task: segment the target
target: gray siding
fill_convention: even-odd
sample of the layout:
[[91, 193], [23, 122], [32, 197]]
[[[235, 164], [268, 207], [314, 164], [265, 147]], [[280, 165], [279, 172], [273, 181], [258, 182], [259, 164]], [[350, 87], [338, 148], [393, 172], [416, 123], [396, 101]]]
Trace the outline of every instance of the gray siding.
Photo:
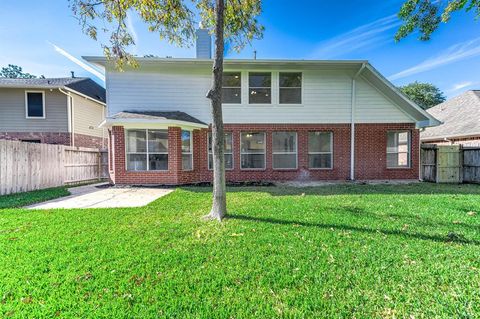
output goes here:
[[45, 92], [45, 119], [27, 119], [25, 108], [25, 91], [30, 89], [0, 88], [0, 131], [7, 132], [68, 132], [67, 97], [56, 89], [51, 91], [47, 89], [45, 90], [31, 89]]

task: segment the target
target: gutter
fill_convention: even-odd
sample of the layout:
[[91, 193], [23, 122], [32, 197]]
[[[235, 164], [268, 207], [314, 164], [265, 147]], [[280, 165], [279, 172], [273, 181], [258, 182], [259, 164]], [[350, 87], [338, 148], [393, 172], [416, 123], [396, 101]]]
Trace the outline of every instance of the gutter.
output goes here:
[[351, 166], [350, 169], [350, 180], [355, 180], [355, 122], [356, 100], [356, 80], [361, 73], [366, 67], [366, 63], [364, 62], [358, 71], [353, 77], [352, 80], [351, 103], [351, 141], [350, 150], [351, 154], [350, 161]]
[[74, 136], [74, 108], [73, 98], [70, 93], [71, 92], [66, 92], [61, 89], [63, 88], [58, 88], [59, 91], [67, 96], [67, 110], [68, 128], [69, 132], [71, 135], [70, 146], [74, 146], [75, 145]]

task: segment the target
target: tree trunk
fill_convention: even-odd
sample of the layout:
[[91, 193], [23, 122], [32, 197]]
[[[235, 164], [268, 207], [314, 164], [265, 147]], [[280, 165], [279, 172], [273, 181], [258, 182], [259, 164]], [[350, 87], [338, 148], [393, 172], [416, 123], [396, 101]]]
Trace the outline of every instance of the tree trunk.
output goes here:
[[225, 174], [224, 151], [224, 134], [222, 110], [222, 87], [223, 65], [224, 43], [224, 0], [216, 0], [215, 11], [216, 18], [215, 33], [215, 52], [213, 68], [213, 80], [212, 87], [208, 93], [207, 97], [211, 99], [212, 113], [212, 140], [213, 162], [213, 203], [210, 213], [205, 217], [208, 219], [216, 219], [220, 222], [227, 213], [226, 204], [226, 187]]

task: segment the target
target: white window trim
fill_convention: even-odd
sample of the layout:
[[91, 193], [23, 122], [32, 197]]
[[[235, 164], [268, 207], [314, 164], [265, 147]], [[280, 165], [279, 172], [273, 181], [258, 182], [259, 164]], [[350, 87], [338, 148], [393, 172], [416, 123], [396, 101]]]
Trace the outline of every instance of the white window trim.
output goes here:
[[[405, 152], [389, 152], [388, 149], [388, 134], [391, 133], [407, 133], [407, 142], [408, 140], [407, 147], [407, 157], [408, 165], [406, 166], [388, 166], [388, 161], [386, 158], [386, 168], [389, 169], [411, 169], [411, 131], [407, 130], [391, 130], [387, 131], [387, 147], [386, 154], [400, 154]], [[398, 141], [396, 140], [397, 145], [396, 146], [398, 149]]]
[[[283, 107], [288, 106], [286, 107], [293, 106], [302, 106], [304, 103], [304, 73], [301, 71], [295, 71], [291, 70], [293, 71], [279, 71], [278, 74], [277, 79], [278, 79], [277, 83], [278, 91], [278, 105]], [[296, 88], [300, 88], [301, 92], [300, 97], [302, 102], [298, 103], [281, 103], [280, 100], [280, 92], [282, 88], [284, 88], [288, 89], [288, 88], [292, 89]], [[280, 84], [280, 74], [283, 73], [300, 73], [301, 75], [301, 87], [281, 87]]]
[[[26, 90], [25, 93], [25, 113], [26, 119], [46, 119], [46, 114], [45, 95], [45, 91], [39, 90]], [[41, 93], [42, 95], [42, 103], [43, 109], [42, 111], [43, 115], [42, 117], [34, 116], [29, 116], [28, 113], [28, 93]]]
[[[272, 169], [277, 170], [297, 170], [298, 168], [298, 133], [293, 131], [276, 131], [272, 132]], [[294, 133], [295, 135], [295, 151], [293, 152], [277, 152], [273, 151], [274, 137], [275, 132], [276, 133]], [[274, 165], [274, 155], [293, 155], [291, 154], [295, 154], [295, 167], [293, 168], [276, 168]]]
[[242, 94], [243, 88], [243, 83], [242, 85], [243, 79], [243, 72], [240, 70], [224, 70], [223, 74], [224, 73], [239, 73], [240, 75], [240, 86], [238, 87], [231, 87], [223, 86], [223, 83], [222, 86], [222, 91], [224, 88], [229, 89], [240, 89], [240, 102], [238, 103], [222, 103], [222, 105], [229, 106], [239, 106], [243, 104], [243, 92]]
[[[308, 169], [311, 170], [333, 170], [334, 166], [334, 152], [333, 137], [334, 133], [331, 131], [308, 131], [307, 136], [307, 148], [308, 148], [308, 136], [309, 133], [313, 133], [317, 132], [324, 133], [329, 133], [330, 135], [330, 152], [312, 152], [308, 149], [307, 150], [307, 155]], [[323, 154], [327, 154], [331, 155], [331, 165], [332, 166], [323, 168], [317, 167], [319, 168], [314, 168], [309, 166], [309, 156], [312, 155], [321, 155]]]
[[[247, 74], [247, 99], [246, 104], [249, 105], [253, 106], [258, 105], [270, 106], [275, 104], [273, 99], [274, 95], [273, 93], [274, 91], [274, 72], [270, 71], [265, 71], [259, 70], [257, 71], [248, 71]], [[251, 103], [250, 100], [250, 89], [265, 89], [269, 87], [250, 87], [250, 81], [249, 83], [250, 74], [252, 73], [270, 73], [270, 83], [271, 81], [270, 88], [270, 103]]]
[[[225, 149], [224, 151], [224, 155], [232, 155], [232, 168], [225, 168], [226, 171], [230, 171], [234, 170], [234, 145], [233, 132], [224, 132], [224, 134], [230, 134], [231, 138], [232, 149], [231, 152], [225, 152]], [[210, 166], [210, 156], [211, 154], [213, 158], [213, 152], [210, 152], [209, 145], [208, 141], [211, 134], [211, 132], [208, 132], [207, 135], [207, 168], [209, 171], [213, 171], [213, 165], [211, 169]]]
[[[240, 170], [245, 171], [265, 171], [266, 169], [266, 132], [258, 132], [253, 131], [255, 132], [240, 132]], [[242, 152], [242, 134], [244, 133], [246, 134], [251, 133], [259, 133], [263, 134], [264, 138], [263, 137], [264, 145], [264, 153], [263, 151], [264, 159], [264, 167], [262, 168], [243, 168], [242, 165], [242, 155], [261, 154], [263, 153], [253, 152]]]
[[[188, 131], [190, 134], [190, 152], [184, 152], [182, 148], [182, 171], [192, 171], [194, 170], [193, 151], [193, 132], [188, 130], [182, 130], [181, 134], [183, 134], [183, 131]], [[186, 154], [190, 155], [191, 167], [191, 169], [184, 169], [183, 166], [183, 155], [188, 155]], [[182, 143], [183, 145], [183, 140]]]
[[[167, 152], [154, 152], [152, 153], [148, 152], [148, 132], [149, 130], [156, 131], [166, 131], [167, 133], [167, 142], [168, 140], [168, 132], [167, 130], [159, 129], [135, 129], [131, 128], [133, 129], [128, 129], [124, 131], [125, 138], [124, 136], [124, 141], [127, 141], [128, 133], [128, 131], [132, 131], [145, 130], [146, 132], [146, 146], [147, 152], [127, 152], [127, 142], [124, 143], [125, 151], [125, 171], [132, 172], [167, 172], [169, 171], [170, 161], [168, 157], [169, 157], [168, 149], [167, 147]], [[146, 161], [147, 161], [146, 165], [147, 169], [145, 170], [128, 170], [128, 159], [127, 155], [129, 155], [130, 154], [146, 154]], [[167, 169], [165, 170], [150, 170], [149, 163], [149, 155], [160, 155], [158, 154], [163, 155], [167, 154]]]

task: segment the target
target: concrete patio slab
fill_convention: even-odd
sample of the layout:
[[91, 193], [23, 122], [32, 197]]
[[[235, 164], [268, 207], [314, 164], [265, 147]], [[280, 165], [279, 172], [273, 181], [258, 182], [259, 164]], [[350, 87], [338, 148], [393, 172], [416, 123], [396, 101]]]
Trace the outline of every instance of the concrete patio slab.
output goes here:
[[157, 199], [170, 193], [174, 189], [146, 187], [111, 187], [104, 183], [68, 188], [71, 195], [64, 197], [36, 204], [25, 207], [31, 209], [84, 208], [100, 208], [139, 207], [144, 206]]

